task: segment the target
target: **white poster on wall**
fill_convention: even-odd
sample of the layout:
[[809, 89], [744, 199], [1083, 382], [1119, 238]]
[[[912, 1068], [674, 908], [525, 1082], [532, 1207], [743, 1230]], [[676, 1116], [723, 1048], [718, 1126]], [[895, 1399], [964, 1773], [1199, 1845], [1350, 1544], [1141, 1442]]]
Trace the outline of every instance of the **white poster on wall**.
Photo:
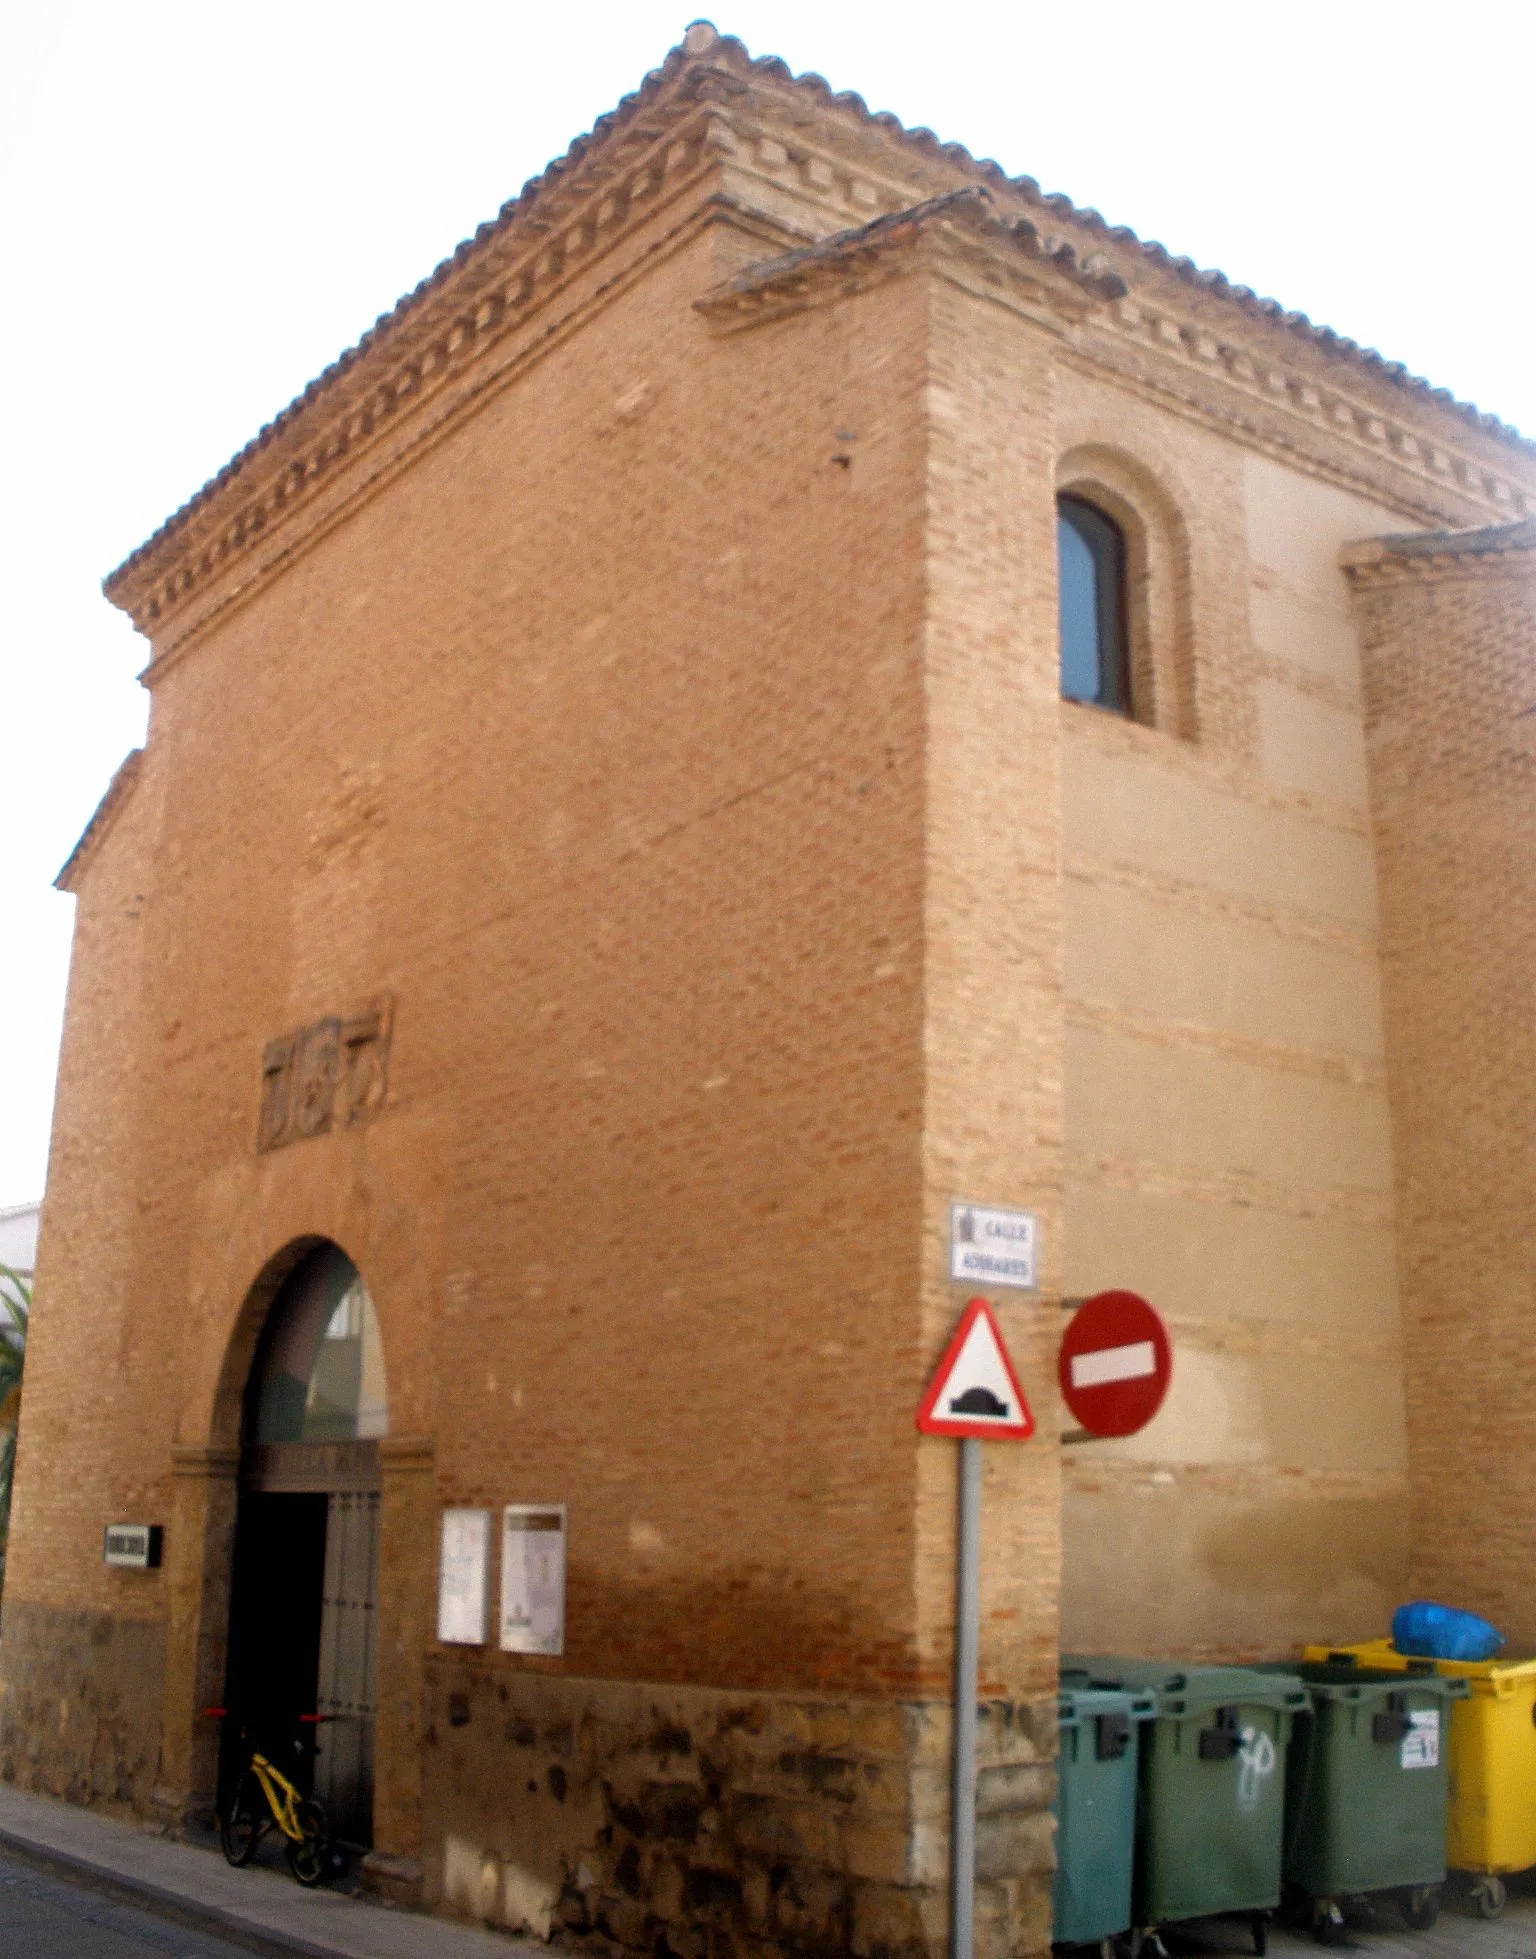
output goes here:
[[564, 1633], [567, 1513], [563, 1505], [508, 1505], [504, 1512], [501, 1582], [500, 1648], [508, 1652], [555, 1656], [563, 1653]]
[[479, 1645], [486, 1644], [491, 1513], [487, 1509], [449, 1508], [442, 1513], [437, 1634], [440, 1642]]

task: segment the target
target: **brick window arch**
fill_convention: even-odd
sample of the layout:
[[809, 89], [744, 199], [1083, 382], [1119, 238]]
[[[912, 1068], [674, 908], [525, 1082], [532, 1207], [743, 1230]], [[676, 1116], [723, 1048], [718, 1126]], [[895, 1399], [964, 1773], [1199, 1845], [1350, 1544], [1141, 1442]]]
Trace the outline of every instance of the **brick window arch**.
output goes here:
[[[1061, 579], [1063, 699], [1093, 705], [1173, 736], [1192, 739], [1197, 735], [1190, 549], [1186, 526], [1175, 498], [1160, 479], [1131, 456], [1100, 442], [1090, 442], [1067, 452], [1057, 467], [1058, 563]], [[1084, 606], [1091, 575], [1093, 607]], [[1085, 647], [1094, 647], [1092, 669]]]

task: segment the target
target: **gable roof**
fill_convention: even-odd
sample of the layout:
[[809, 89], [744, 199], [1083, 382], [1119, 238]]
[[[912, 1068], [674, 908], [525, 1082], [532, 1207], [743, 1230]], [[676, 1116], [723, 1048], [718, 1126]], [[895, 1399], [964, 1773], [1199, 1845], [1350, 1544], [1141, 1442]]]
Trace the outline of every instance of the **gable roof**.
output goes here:
[[908, 128], [890, 112], [873, 112], [856, 92], [836, 92], [817, 74], [797, 75], [776, 56], [753, 57], [740, 40], [698, 20], [641, 85], [509, 201], [329, 366], [103, 581], [108, 597], [132, 610], [128, 589], [151, 561], [280, 438], [324, 412], [328, 398], [352, 371], [394, 340], [434, 296], [464, 276], [511, 235], [536, 234], [561, 189], [670, 101], [700, 100], [711, 78], [738, 85], [756, 79], [792, 89], [807, 105], [889, 138], [911, 152], [955, 167], [975, 183], [1020, 202], [1135, 256], [1204, 294], [1300, 339], [1438, 408], [1529, 457], [1536, 457], [1536, 444], [1494, 415], [1484, 413], [1341, 334], [1167, 250], [1057, 193], [1045, 194], [1031, 176], [1009, 177], [998, 165], [922, 128]]
[[138, 780], [144, 751], [136, 747], [130, 751], [118, 767], [87, 824], [53, 882], [56, 889], [71, 893], [75, 891], [78, 876], [105, 837]]
[[1429, 556], [1478, 556], [1536, 549], [1536, 519], [1529, 518], [1517, 522], [1456, 531], [1425, 532], [1385, 536], [1375, 541], [1388, 554], [1400, 557]]
[[1095, 302], [1123, 297], [1128, 289], [1122, 277], [1096, 263], [1084, 263], [1070, 243], [1048, 241], [1028, 218], [1005, 219], [984, 187], [966, 186], [748, 266], [694, 302], [696, 309], [719, 318], [749, 307], [754, 301], [797, 296], [821, 278], [874, 260], [891, 244], [904, 244], [933, 224], [946, 224], [996, 239], [1026, 260], [1042, 261]]
[[1504, 560], [1536, 551], [1536, 516], [1514, 522], [1459, 530], [1430, 531], [1374, 537], [1347, 545], [1341, 553], [1341, 564], [1351, 577], [1381, 572], [1418, 570], [1432, 572], [1451, 567], [1497, 569]]

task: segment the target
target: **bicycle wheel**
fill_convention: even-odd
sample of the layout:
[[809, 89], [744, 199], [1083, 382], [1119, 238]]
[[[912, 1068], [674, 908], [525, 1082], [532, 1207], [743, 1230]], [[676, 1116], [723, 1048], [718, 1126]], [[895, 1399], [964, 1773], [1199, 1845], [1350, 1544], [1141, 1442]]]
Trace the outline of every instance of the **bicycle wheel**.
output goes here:
[[254, 1853], [266, 1821], [266, 1802], [263, 1790], [254, 1772], [248, 1769], [241, 1775], [231, 1799], [219, 1817], [220, 1840], [225, 1857], [232, 1866], [239, 1867], [246, 1865]]
[[329, 1852], [329, 1830], [325, 1811], [318, 1801], [308, 1799], [300, 1801], [297, 1807], [297, 1819], [303, 1835], [301, 1840], [285, 1839], [285, 1852], [292, 1873], [302, 1886], [311, 1887], [318, 1885], [326, 1874]]

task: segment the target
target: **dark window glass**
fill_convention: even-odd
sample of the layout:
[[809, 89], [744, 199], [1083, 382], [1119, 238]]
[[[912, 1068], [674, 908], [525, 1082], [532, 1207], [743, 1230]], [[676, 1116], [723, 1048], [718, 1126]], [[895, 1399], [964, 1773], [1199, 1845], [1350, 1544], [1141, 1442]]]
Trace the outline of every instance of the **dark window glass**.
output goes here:
[[1126, 715], [1130, 710], [1128, 663], [1125, 626], [1125, 541], [1119, 527], [1093, 505], [1065, 495], [1058, 499], [1058, 535], [1061, 696], [1089, 703]]

